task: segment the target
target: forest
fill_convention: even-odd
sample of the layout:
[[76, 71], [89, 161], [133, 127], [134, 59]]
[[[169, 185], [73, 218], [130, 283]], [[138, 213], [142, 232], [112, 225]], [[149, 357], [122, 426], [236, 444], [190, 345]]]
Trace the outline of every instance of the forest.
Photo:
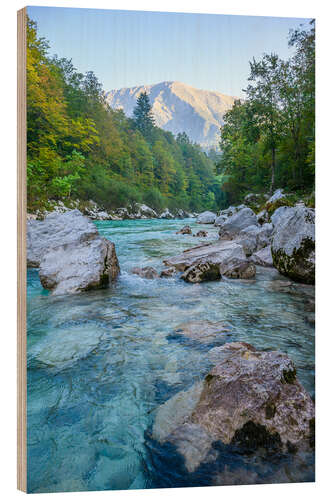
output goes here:
[[28, 210], [47, 208], [48, 200], [91, 199], [108, 209], [129, 205], [135, 202], [143, 202], [157, 210], [179, 208], [199, 211], [206, 208], [216, 209], [221, 192], [213, 160], [195, 144], [191, 143], [186, 134], [174, 135], [155, 126], [148, 95], [141, 95], [132, 118], [127, 118], [121, 110], [114, 110], [107, 106], [102, 87], [93, 72], [82, 74], [77, 71], [70, 60], [49, 55], [49, 43], [43, 38], [38, 37], [36, 23], [28, 18], [27, 25], [27, 104]]
[[315, 178], [315, 33], [314, 20], [305, 30], [303, 26], [290, 32], [288, 43], [294, 54], [286, 61], [282, 60], [275, 54], [264, 54], [261, 60], [250, 61], [249, 83], [246, 89], [246, 99], [236, 101], [232, 109], [224, 116], [225, 124], [221, 129], [221, 137], [220, 146], [223, 155], [217, 166], [217, 172], [222, 176], [221, 183], [224, 194], [229, 203], [239, 202], [248, 192], [265, 193], [272, 193], [274, 189], [281, 188], [300, 196], [313, 193]]
[[27, 18], [27, 196], [28, 210], [47, 209], [50, 200], [93, 200], [107, 210], [142, 202], [155, 209], [215, 210], [240, 201], [248, 192], [267, 193], [279, 187], [298, 194], [311, 193], [314, 188], [315, 166], [315, 61], [315, 33], [313, 21], [307, 29], [300, 28], [290, 33], [288, 44], [294, 49], [292, 57], [284, 62], [275, 54], [265, 54], [261, 60], [250, 62], [249, 84], [246, 90], [246, 99], [236, 101], [233, 107], [225, 116], [225, 123], [221, 130], [220, 152], [204, 152], [183, 133], [176, 136], [155, 126], [148, 95], [144, 93], [139, 96], [132, 118], [126, 117], [122, 110], [113, 110], [106, 103], [102, 85], [91, 70], [84, 74], [77, 71], [71, 60], [50, 55], [49, 42], [38, 35], [36, 22]]

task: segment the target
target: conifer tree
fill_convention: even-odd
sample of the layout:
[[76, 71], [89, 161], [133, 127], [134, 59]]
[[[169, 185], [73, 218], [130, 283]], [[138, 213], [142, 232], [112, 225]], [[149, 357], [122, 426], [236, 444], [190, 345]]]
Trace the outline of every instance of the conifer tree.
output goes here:
[[151, 141], [152, 137], [152, 133], [155, 125], [154, 118], [152, 112], [152, 107], [150, 103], [148, 95], [146, 91], [143, 91], [139, 96], [137, 100], [136, 106], [133, 112], [136, 127], [149, 142]]

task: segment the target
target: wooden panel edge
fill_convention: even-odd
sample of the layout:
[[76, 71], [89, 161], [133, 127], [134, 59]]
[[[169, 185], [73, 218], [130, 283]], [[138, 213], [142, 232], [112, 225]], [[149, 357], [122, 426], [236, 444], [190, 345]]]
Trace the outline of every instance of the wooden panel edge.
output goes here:
[[26, 373], [27, 367], [26, 342], [26, 228], [27, 208], [26, 185], [26, 143], [27, 126], [26, 97], [26, 31], [26, 7], [17, 12], [17, 488], [22, 491], [27, 492], [27, 415], [26, 407], [27, 399], [27, 378]]

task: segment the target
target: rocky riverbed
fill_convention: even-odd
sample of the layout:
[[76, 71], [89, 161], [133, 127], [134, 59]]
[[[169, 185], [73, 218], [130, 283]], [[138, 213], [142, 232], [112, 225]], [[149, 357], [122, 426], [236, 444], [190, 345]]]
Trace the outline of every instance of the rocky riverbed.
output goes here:
[[[289, 207], [266, 217], [244, 205], [197, 219], [109, 220], [92, 222], [77, 212], [49, 216], [45, 220], [29, 222], [28, 255], [30, 266], [28, 272], [28, 436], [29, 492], [60, 491], [308, 481], [314, 480], [314, 286], [314, 212], [303, 206]], [[293, 250], [284, 235], [289, 225], [294, 243]]]

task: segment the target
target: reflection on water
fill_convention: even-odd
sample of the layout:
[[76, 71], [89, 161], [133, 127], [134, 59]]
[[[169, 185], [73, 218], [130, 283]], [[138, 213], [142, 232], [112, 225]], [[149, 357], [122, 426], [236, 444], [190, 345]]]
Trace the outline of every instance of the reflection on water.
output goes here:
[[[170, 445], [160, 445], [150, 437], [155, 409], [177, 392], [188, 388], [204, 377], [211, 365], [206, 354], [212, 346], [243, 339], [261, 349], [279, 349], [288, 354], [296, 364], [300, 380], [314, 396], [314, 328], [306, 311], [314, 293], [312, 286], [291, 284], [274, 270], [258, 269], [256, 281], [221, 281], [192, 285], [177, 279], [146, 280], [128, 272], [133, 266], [152, 265], [161, 271], [163, 258], [207, 240], [174, 233], [187, 222], [196, 229], [202, 228], [192, 221], [110, 221], [97, 223], [100, 232], [115, 243], [122, 271], [120, 279], [107, 290], [92, 291], [73, 296], [53, 297], [40, 286], [37, 270], [28, 270], [28, 487], [30, 492], [144, 488], [220, 484], [247, 484], [265, 482], [313, 481], [313, 456], [307, 453], [269, 458], [263, 449], [249, 456], [236, 449], [216, 444], [218, 458], [214, 464], [206, 464], [192, 474], [186, 472], [182, 459]], [[221, 322], [228, 325], [228, 335], [221, 335], [213, 344], [186, 340], [175, 334], [179, 325], [195, 320]], [[217, 239], [217, 229], [209, 226], [209, 239]]]

